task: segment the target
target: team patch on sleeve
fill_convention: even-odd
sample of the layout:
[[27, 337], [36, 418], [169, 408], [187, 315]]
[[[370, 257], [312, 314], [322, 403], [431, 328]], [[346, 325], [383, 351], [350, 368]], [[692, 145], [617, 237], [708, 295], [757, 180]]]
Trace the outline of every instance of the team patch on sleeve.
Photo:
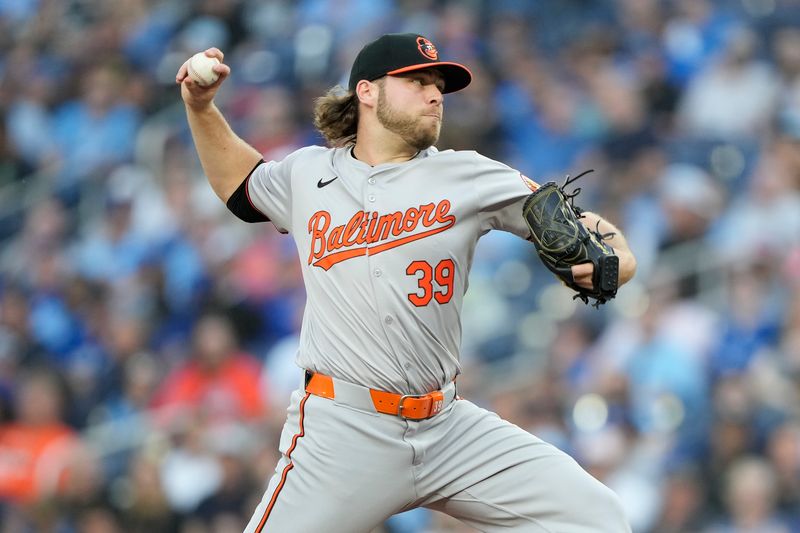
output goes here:
[[534, 192], [540, 187], [538, 183], [535, 182], [523, 174], [519, 173], [522, 180], [526, 187], [527, 187], [532, 191]]

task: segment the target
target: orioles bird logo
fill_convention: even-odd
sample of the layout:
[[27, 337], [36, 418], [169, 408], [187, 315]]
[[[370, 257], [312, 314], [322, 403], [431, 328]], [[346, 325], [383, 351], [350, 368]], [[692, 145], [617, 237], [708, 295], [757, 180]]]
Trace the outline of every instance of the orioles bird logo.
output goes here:
[[438, 60], [438, 52], [434, 44], [429, 40], [421, 36], [417, 38], [418, 48], [422, 55], [431, 60]]

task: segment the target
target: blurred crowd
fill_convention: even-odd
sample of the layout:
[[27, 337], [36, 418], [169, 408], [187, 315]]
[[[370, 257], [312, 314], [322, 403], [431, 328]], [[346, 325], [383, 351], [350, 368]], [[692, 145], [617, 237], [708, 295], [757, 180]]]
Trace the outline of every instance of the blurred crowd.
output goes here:
[[[269, 159], [279, 159], [302, 145], [323, 143], [310, 124], [314, 98], [347, 79], [357, 49], [384, 32], [414, 31], [432, 38], [442, 55], [469, 65], [475, 78], [468, 90], [447, 97], [441, 148], [472, 149], [506, 162], [540, 183], [593, 167], [595, 172], [581, 179], [578, 203], [603, 214], [622, 228], [639, 260], [637, 277], [599, 311], [576, 304], [538, 261], [529, 243], [494, 231], [479, 243], [466, 301], [460, 393], [567, 451], [621, 496], [636, 533], [787, 533], [800, 530], [800, 1], [788, 0], [0, 0], [0, 533], [33, 532], [241, 532], [278, 460], [277, 444], [289, 393], [301, 381], [294, 359], [305, 297], [294, 244], [268, 224], [248, 226], [231, 215], [207, 186], [192, 145], [174, 75], [191, 53], [217, 45], [233, 69], [217, 100], [236, 131]], [[387, 533], [466, 531], [447, 517], [421, 510], [395, 516], [381, 527]]]

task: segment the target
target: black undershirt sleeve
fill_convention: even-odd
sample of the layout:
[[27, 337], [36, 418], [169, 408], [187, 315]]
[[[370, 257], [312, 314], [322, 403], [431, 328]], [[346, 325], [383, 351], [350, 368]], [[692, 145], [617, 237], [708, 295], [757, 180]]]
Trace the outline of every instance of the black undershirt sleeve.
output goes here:
[[254, 206], [250, 200], [247, 190], [248, 183], [253, 171], [266, 161], [261, 160], [253, 168], [233, 194], [231, 195], [226, 203], [227, 208], [236, 216], [242, 220], [249, 223], [266, 222], [270, 219]]

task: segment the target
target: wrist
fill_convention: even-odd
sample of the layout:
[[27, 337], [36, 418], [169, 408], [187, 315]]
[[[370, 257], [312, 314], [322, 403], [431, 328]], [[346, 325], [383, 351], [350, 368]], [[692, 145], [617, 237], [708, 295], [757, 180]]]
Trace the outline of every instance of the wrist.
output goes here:
[[184, 102], [186, 110], [196, 115], [213, 114], [216, 110], [216, 106], [213, 99], [205, 100], [193, 100], [185, 100]]

